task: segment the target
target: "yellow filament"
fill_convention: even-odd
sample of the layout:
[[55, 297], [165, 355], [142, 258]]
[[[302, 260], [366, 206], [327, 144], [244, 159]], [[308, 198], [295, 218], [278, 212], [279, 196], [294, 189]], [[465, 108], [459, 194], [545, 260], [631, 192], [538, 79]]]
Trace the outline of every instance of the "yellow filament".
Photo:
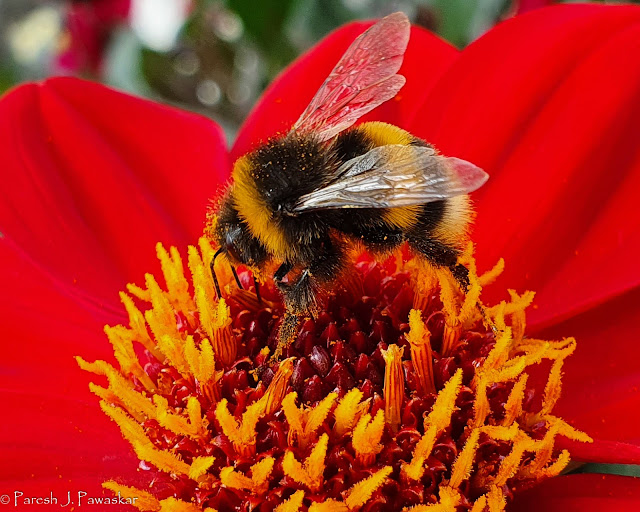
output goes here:
[[151, 494], [137, 488], [121, 485], [114, 481], [107, 481], [102, 484], [102, 487], [109, 490], [125, 499], [129, 499], [132, 505], [142, 511], [154, 512], [159, 511], [161, 506], [159, 501]]
[[265, 414], [268, 415], [277, 411], [280, 407], [293, 372], [293, 363], [295, 358], [291, 357], [281, 362], [275, 376], [273, 378], [264, 396], [265, 404]]
[[329, 415], [337, 397], [337, 393], [331, 393], [327, 396], [313, 408], [309, 408], [303, 407], [299, 409], [296, 405], [297, 393], [291, 392], [286, 396], [282, 402], [282, 409], [289, 424], [289, 443], [291, 446], [295, 439], [303, 450], [308, 444], [314, 440], [315, 433]]
[[480, 431], [479, 429], [474, 429], [468, 438], [463, 449], [457, 457], [452, 470], [452, 475], [449, 484], [450, 487], [454, 488], [458, 488], [464, 480], [468, 479], [472, 470], [479, 439]]
[[220, 477], [221, 483], [227, 487], [240, 490], [246, 490], [261, 496], [266, 493], [269, 487], [270, 478], [275, 462], [274, 458], [269, 456], [250, 467], [252, 477], [249, 477], [231, 467], [223, 468], [220, 473]]
[[370, 414], [366, 414], [362, 417], [353, 431], [352, 444], [357, 456], [364, 465], [368, 465], [372, 464], [376, 455], [384, 448], [380, 442], [384, 430], [385, 420], [383, 411], [379, 410], [372, 422]]
[[385, 372], [383, 393], [385, 402], [385, 419], [393, 431], [397, 431], [401, 423], [401, 410], [404, 397], [404, 374], [402, 366], [402, 359], [403, 349], [392, 343], [387, 350], [382, 352], [383, 357], [385, 361]]
[[411, 357], [414, 369], [418, 377], [422, 392], [426, 395], [435, 392], [434, 376], [433, 371], [433, 359], [430, 338], [430, 333], [422, 320], [421, 313], [419, 310], [411, 309], [409, 316], [409, 323], [410, 329], [406, 337], [410, 344], [411, 350]]
[[345, 502], [349, 510], [356, 510], [367, 502], [378, 488], [383, 485], [392, 471], [392, 467], [386, 466], [364, 480], [357, 483], [347, 492], [347, 496]]
[[326, 433], [322, 435], [305, 461], [304, 465], [299, 462], [291, 451], [287, 450], [284, 457], [282, 465], [284, 473], [295, 481], [306, 486], [313, 492], [320, 492], [323, 482], [323, 475], [325, 468], [325, 460], [328, 443], [328, 436]]
[[223, 399], [218, 404], [215, 410], [215, 416], [219, 423], [224, 433], [229, 439], [238, 453], [245, 456], [251, 456], [255, 454], [256, 432], [255, 428], [259, 420], [264, 414], [265, 404], [263, 399], [248, 406], [242, 417], [240, 424], [234, 419], [228, 409], [227, 400]]
[[424, 463], [431, 453], [436, 439], [440, 432], [441, 432], [449, 426], [457, 397], [462, 383], [462, 370], [459, 369], [449, 380], [438, 394], [431, 411], [424, 422], [425, 433], [418, 442], [414, 450], [411, 463], [402, 466], [402, 475], [412, 480], [419, 480], [422, 476], [424, 472]]
[[361, 403], [363, 394], [358, 388], [353, 388], [341, 399], [334, 411], [335, 424], [334, 427], [337, 435], [341, 436], [351, 431], [359, 418], [368, 407], [368, 403]]
[[304, 491], [298, 490], [292, 495], [284, 502], [279, 505], [275, 508], [274, 512], [299, 512], [302, 506], [303, 501], [304, 497]]

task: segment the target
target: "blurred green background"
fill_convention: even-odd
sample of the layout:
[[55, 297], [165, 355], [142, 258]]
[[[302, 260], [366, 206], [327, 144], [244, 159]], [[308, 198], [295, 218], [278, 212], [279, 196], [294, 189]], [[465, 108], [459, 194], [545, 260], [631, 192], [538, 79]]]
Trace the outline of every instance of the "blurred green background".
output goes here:
[[497, 22], [518, 12], [552, 2], [548, 0], [263, 0], [256, 1], [240, 0], [0, 0], [0, 93], [19, 82], [63, 74], [81, 76], [112, 85], [137, 95], [172, 104], [207, 115], [222, 125], [231, 140], [245, 116], [270, 80], [292, 60], [333, 29], [351, 20], [376, 18], [400, 9], [408, 14], [413, 23], [426, 27], [458, 47], [463, 47], [486, 31]]

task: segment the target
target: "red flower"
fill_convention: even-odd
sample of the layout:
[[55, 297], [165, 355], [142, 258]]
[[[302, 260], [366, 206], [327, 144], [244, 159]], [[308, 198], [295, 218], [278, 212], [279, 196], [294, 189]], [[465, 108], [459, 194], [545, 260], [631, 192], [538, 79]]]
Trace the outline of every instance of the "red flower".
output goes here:
[[[640, 46], [639, 7], [562, 6], [541, 10], [505, 22], [460, 53], [427, 32], [414, 28], [402, 71], [408, 83], [398, 96], [366, 117], [394, 123], [432, 142], [444, 153], [473, 161], [491, 174], [490, 182], [475, 195], [477, 214], [474, 236], [480, 268], [486, 268], [502, 256], [508, 265], [500, 281], [518, 290], [537, 289], [536, 309], [529, 317], [528, 332], [545, 337], [575, 336], [579, 342], [576, 354], [567, 360], [558, 413], [596, 440], [595, 444], [572, 447], [572, 454], [583, 460], [640, 463], [640, 406], [636, 315], [639, 293], [640, 226], [633, 201], [640, 179], [640, 162], [637, 157], [640, 72], [634, 62]], [[158, 240], [183, 248], [199, 236], [208, 199], [228, 174], [231, 160], [268, 137], [292, 124], [349, 43], [367, 25], [351, 24], [328, 37], [276, 79], [243, 127], [228, 158], [220, 130], [207, 120], [72, 79], [56, 79], [15, 89], [0, 102], [0, 132], [3, 136], [3, 185], [0, 189], [1, 330], [4, 346], [1, 376], [4, 415], [0, 472], [3, 493], [39, 496], [52, 489], [98, 495], [100, 482], [121, 475], [134, 483], [136, 460], [119, 434], [99, 412], [72, 355], [110, 360], [101, 326], [125, 321], [116, 295], [126, 282], [139, 282], [144, 272], [158, 272], [152, 248]], [[512, 509], [632, 510], [640, 504], [640, 486], [633, 480], [618, 476], [575, 475], [556, 478], [522, 495]]]
[[95, 74], [100, 71], [105, 50], [114, 30], [121, 24], [126, 22], [129, 13], [131, 0], [97, 0], [85, 1], [71, 0], [66, 7], [65, 21], [66, 31], [63, 38], [60, 52], [56, 58], [56, 64], [58, 71]]

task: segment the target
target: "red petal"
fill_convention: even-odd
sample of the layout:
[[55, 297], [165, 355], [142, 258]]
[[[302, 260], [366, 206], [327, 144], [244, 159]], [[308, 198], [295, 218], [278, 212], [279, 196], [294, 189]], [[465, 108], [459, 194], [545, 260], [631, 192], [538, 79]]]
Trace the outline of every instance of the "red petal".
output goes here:
[[97, 405], [95, 396], [88, 402], [82, 402], [42, 392], [35, 394], [24, 392], [7, 392], [2, 390], [4, 420], [0, 428], [2, 461], [0, 465], [0, 481], [5, 491], [15, 488], [25, 492], [29, 489], [36, 492], [35, 497], [50, 490], [49, 484], [54, 485], [53, 489], [91, 492], [101, 495], [100, 484], [109, 479], [127, 479], [130, 485], [141, 480], [137, 472], [138, 461], [127, 442], [123, 439], [117, 427], [105, 416]]
[[129, 447], [122, 439], [117, 428], [102, 414], [95, 396], [88, 391], [89, 375], [78, 368], [72, 355], [81, 354], [88, 359], [100, 358], [113, 359], [112, 351], [102, 331], [104, 322], [119, 320], [100, 308], [98, 303], [63, 294], [63, 287], [55, 287], [50, 279], [32, 266], [7, 238], [0, 240], [0, 282], [4, 283], [0, 299], [0, 332], [2, 336], [2, 358], [0, 362], [0, 388], [3, 419], [0, 423], [0, 481], [5, 489], [19, 489], [27, 495], [40, 496], [45, 491], [81, 490], [101, 495], [100, 482], [115, 476], [134, 476], [137, 463]]
[[185, 246], [201, 234], [208, 199], [229, 173], [221, 130], [206, 119], [122, 94], [96, 84], [73, 79], [53, 79], [41, 85], [26, 85], [15, 90], [0, 101], [0, 136], [3, 158], [3, 185], [0, 190], [0, 231], [23, 251], [23, 256], [54, 279], [104, 302], [117, 301], [117, 293], [127, 281], [142, 281], [144, 272], [157, 270], [154, 246], [157, 241]]
[[640, 287], [631, 292], [552, 328], [542, 331], [541, 336], [550, 339], [559, 339], [563, 333], [575, 336], [578, 342], [576, 353], [567, 359], [564, 367], [563, 392], [554, 412], [598, 440], [623, 442], [637, 445], [632, 448], [614, 447], [607, 452], [603, 446], [583, 445], [574, 454], [583, 460], [617, 463], [631, 463], [640, 464], [640, 369], [637, 364], [640, 359], [638, 312], [637, 306], [640, 302]]
[[530, 490], [516, 495], [514, 502], [507, 508], [511, 512], [536, 512], [543, 510], [550, 512], [628, 512], [640, 510], [640, 479], [611, 475], [585, 474], [578, 474], [553, 478]]
[[[286, 133], [303, 111], [344, 52], [355, 38], [373, 23], [359, 23], [348, 24], [332, 33], [288, 67], [268, 88], [243, 125], [231, 153], [234, 160], [252, 149], [256, 145], [279, 133]], [[432, 34], [417, 27], [412, 27], [411, 36], [403, 65], [399, 72], [407, 78], [407, 82], [398, 96], [361, 119], [364, 120], [382, 120], [400, 125], [408, 125], [408, 119], [415, 114], [415, 106], [420, 103], [441, 75], [458, 56], [457, 50]]]
[[[485, 269], [503, 255], [508, 267], [501, 282], [517, 289], [537, 290], [539, 308], [531, 313], [531, 324], [552, 323], [621, 293], [640, 282], [640, 267], [634, 263], [640, 255], [640, 228], [632, 199], [640, 181], [640, 161], [636, 148], [640, 140], [637, 124], [640, 106], [640, 69], [634, 60], [640, 49], [640, 7], [606, 6], [585, 5], [546, 8], [507, 21], [467, 48], [430, 94], [414, 122], [413, 131], [435, 144], [443, 153], [467, 159], [485, 169], [492, 178], [477, 194], [477, 220], [474, 232], [480, 266]], [[603, 264], [613, 268], [602, 271]]]
[[0, 389], [5, 399], [3, 403], [1, 479], [22, 482], [38, 496], [52, 479], [100, 494], [99, 483], [107, 478], [134, 474], [137, 462], [116, 428], [105, 418], [87, 387], [89, 376], [78, 368], [72, 356], [80, 354], [88, 359], [113, 357], [101, 326], [122, 320], [123, 308], [117, 304], [117, 292], [130, 280], [141, 281], [144, 272], [158, 269], [154, 248], [157, 240], [184, 246], [201, 233], [206, 203], [218, 184], [227, 177], [227, 160], [220, 131], [210, 121], [108, 90], [102, 86], [71, 79], [55, 79], [40, 86], [30, 84], [12, 92], [0, 101], [0, 132], [3, 143], [3, 185], [0, 189], [0, 281], [2, 285], [0, 326], [3, 342], [3, 356], [0, 368]]

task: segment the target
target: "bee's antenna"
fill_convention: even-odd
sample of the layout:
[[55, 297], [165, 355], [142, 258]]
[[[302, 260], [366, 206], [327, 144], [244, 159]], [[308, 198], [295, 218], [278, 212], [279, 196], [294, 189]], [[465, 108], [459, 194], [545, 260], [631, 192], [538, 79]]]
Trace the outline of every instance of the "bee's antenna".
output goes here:
[[223, 298], [222, 297], [221, 292], [219, 284], [214, 268], [215, 260], [217, 257], [223, 250], [222, 248], [219, 248], [214, 255], [210, 263], [210, 267], [211, 273], [218, 298], [219, 299]]
[[230, 265], [231, 269], [237, 285], [240, 290], [244, 289], [240, 281], [235, 268], [233, 265]]
[[259, 283], [255, 275], [253, 276], [255, 291], [258, 302], [261, 302], [261, 297], [259, 289]]

